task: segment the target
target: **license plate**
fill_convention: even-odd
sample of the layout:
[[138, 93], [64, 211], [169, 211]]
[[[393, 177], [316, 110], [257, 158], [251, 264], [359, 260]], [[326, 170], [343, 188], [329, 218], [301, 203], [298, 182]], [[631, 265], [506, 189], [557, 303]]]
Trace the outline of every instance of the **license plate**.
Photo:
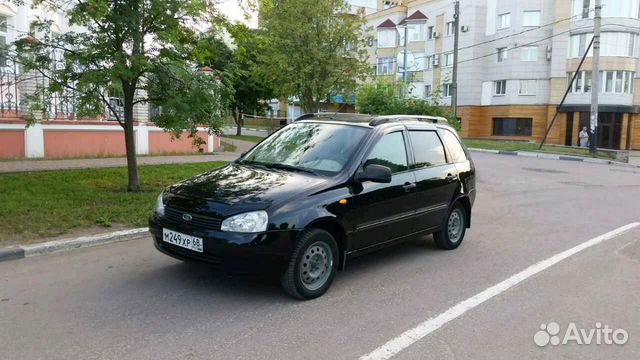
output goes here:
[[163, 229], [163, 241], [168, 243], [201, 253], [203, 252], [203, 245], [202, 238], [197, 237], [190, 235], [185, 234], [167, 229]]

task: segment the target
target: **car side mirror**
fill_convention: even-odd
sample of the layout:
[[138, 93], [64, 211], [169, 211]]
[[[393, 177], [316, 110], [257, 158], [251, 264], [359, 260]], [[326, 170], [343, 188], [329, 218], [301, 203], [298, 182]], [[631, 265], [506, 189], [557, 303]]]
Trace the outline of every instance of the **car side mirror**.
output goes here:
[[358, 173], [357, 180], [361, 182], [368, 181], [379, 183], [390, 183], [392, 178], [391, 168], [385, 166], [374, 164], [370, 164], [365, 167], [362, 172]]

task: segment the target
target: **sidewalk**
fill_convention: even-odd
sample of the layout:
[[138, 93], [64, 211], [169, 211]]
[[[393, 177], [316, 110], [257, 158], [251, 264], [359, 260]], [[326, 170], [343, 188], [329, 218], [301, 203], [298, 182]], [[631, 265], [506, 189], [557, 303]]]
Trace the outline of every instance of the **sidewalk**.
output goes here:
[[221, 141], [227, 143], [232, 144], [236, 146], [235, 153], [240, 154], [245, 153], [256, 145], [256, 143], [254, 142], [247, 141], [230, 138], [221, 137]]
[[629, 154], [629, 164], [640, 166], [640, 151], [630, 151]]
[[[126, 166], [126, 157], [119, 157], [116, 158], [67, 159], [53, 160], [29, 160], [7, 161], [0, 161], [0, 174], [5, 173], [57, 170], [99, 168], [120, 167]], [[208, 162], [219, 161], [232, 161], [239, 157], [240, 153], [217, 153], [210, 155], [186, 155], [164, 156], [139, 156], [137, 159], [139, 165], [148, 165], [171, 164]]]

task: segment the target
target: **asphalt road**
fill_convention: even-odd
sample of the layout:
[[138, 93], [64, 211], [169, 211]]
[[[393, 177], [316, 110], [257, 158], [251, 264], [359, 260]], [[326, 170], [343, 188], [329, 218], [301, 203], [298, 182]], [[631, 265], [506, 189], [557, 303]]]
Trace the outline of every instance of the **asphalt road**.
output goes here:
[[[449, 252], [436, 249], [428, 236], [351, 262], [324, 297], [303, 303], [289, 298], [268, 277], [232, 276], [212, 271], [207, 265], [182, 263], [156, 252], [148, 238], [52, 255], [0, 263], [0, 359], [358, 359], [415, 326], [538, 262], [626, 224], [640, 221], [640, 170], [592, 164], [473, 153], [478, 170], [478, 192], [472, 226], [460, 248]], [[393, 359], [629, 358], [638, 359], [640, 353], [640, 227], [582, 251], [545, 270], [473, 308], [399, 352]], [[628, 333], [625, 345], [536, 345], [533, 339], [541, 324], [558, 323], [562, 333], [572, 321], [578, 328], [589, 329], [605, 325]]]

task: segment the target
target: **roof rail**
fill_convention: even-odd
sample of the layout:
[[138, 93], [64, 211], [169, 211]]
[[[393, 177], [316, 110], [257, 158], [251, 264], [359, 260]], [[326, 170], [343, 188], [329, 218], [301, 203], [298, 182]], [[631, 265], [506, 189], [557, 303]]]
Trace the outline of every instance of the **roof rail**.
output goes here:
[[317, 119], [336, 121], [350, 122], [369, 123], [373, 117], [373, 115], [354, 113], [342, 113], [324, 112], [319, 113], [311, 113], [303, 114], [297, 117], [294, 122], [302, 120]]
[[375, 126], [392, 122], [413, 121], [426, 122], [436, 124], [440, 124], [449, 125], [449, 122], [443, 117], [430, 116], [412, 115], [391, 115], [387, 116], [382, 116], [376, 117], [370, 121], [369, 126]]

